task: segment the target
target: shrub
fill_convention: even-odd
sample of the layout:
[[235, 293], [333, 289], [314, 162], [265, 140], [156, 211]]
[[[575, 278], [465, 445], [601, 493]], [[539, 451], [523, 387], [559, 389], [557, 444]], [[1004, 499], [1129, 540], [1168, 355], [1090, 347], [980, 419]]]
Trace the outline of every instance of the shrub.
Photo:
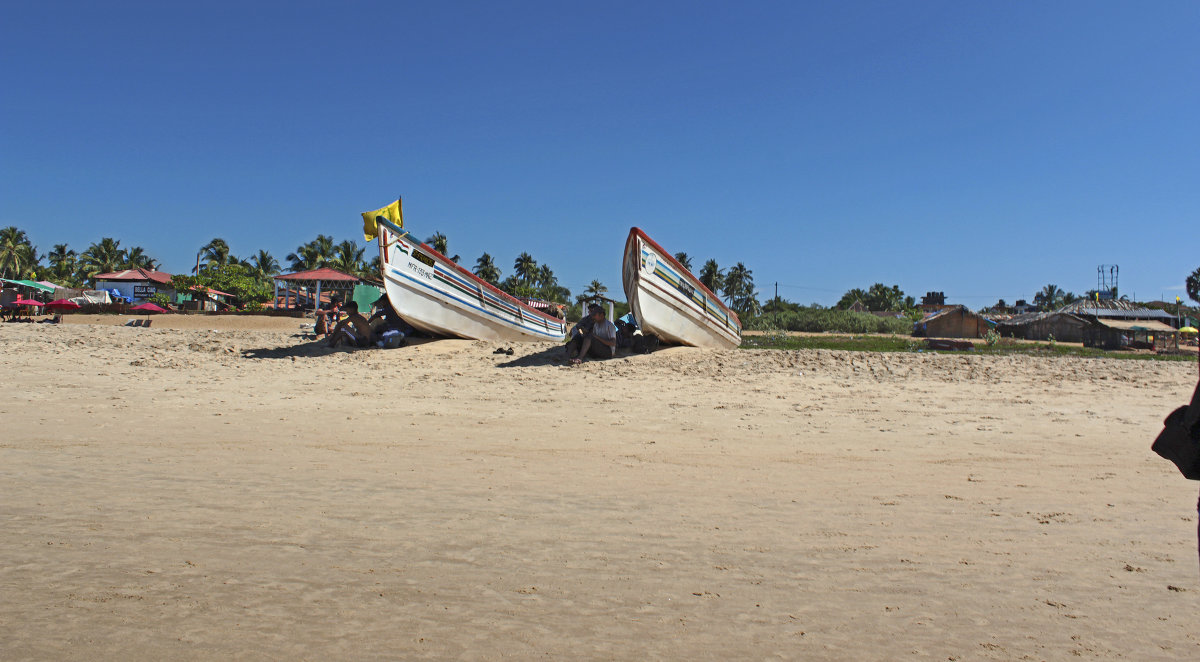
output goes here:
[[910, 335], [913, 327], [912, 320], [890, 317], [880, 317], [870, 314], [843, 310], [803, 308], [795, 311], [780, 311], [776, 314], [767, 314], [753, 318], [746, 323], [745, 328], [756, 330], [779, 330], [809, 332], [865, 333], [897, 334]]

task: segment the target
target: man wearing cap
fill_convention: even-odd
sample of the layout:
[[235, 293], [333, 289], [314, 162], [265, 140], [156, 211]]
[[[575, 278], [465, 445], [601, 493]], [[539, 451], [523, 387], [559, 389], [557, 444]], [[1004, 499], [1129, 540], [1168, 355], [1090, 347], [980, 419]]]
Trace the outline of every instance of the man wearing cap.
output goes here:
[[616, 327], [611, 321], [607, 320], [604, 310], [598, 306], [593, 306], [590, 317], [592, 322], [590, 330], [574, 337], [567, 345], [567, 356], [571, 364], [580, 364], [584, 357], [603, 358], [611, 358], [615, 355], [616, 343]]

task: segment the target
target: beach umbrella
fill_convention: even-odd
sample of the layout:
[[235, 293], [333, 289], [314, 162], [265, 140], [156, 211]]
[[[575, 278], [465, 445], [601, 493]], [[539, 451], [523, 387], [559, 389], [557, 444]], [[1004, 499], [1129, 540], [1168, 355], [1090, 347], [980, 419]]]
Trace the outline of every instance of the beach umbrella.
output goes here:
[[34, 300], [30, 299], [19, 298], [11, 303], [12, 305], [17, 306], [23, 305], [40, 307], [46, 305], [39, 301]]
[[1186, 334], [1195, 334], [1199, 332], [1196, 327], [1186, 326], [1179, 329], [1180, 332]]
[[45, 307], [52, 309], [73, 310], [81, 308], [79, 304], [67, 299], [59, 299], [48, 303]]
[[143, 312], [147, 314], [154, 313], [163, 313], [167, 312], [165, 309], [153, 303], [147, 302], [130, 308], [131, 311], [136, 311]]

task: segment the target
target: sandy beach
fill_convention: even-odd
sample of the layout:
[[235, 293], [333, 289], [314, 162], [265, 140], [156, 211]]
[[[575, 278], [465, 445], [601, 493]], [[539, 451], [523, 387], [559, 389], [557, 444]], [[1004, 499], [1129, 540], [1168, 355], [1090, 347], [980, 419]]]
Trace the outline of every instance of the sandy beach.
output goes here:
[[1060, 660], [1064, 659], [1189, 660], [1200, 657], [1196, 487], [1148, 449], [1167, 412], [1188, 400], [1197, 378], [1195, 363], [925, 354], [672, 349], [571, 368], [552, 362], [556, 345], [514, 345], [514, 355], [494, 354], [499, 344], [445, 339], [390, 351], [328, 350], [299, 336], [301, 319], [161, 316], [147, 329], [113, 326], [126, 318], [71, 318], [63, 325], [0, 324], [0, 370], [7, 387], [0, 409], [0, 657], [6, 660], [371, 659], [549, 659]]

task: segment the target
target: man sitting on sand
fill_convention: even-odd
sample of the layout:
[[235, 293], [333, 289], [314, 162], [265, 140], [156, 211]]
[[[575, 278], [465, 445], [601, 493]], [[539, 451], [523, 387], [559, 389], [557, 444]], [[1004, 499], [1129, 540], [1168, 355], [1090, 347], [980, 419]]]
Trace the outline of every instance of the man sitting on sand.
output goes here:
[[314, 333], [319, 339], [330, 334], [330, 330], [338, 323], [341, 310], [338, 300], [333, 300], [329, 309], [318, 309], [315, 313]]
[[615, 355], [616, 343], [616, 328], [614, 324], [606, 319], [606, 313], [597, 305], [591, 315], [592, 324], [590, 330], [574, 336], [567, 346], [567, 356], [571, 364], [579, 364], [585, 356], [596, 358], [611, 358]]
[[584, 315], [572, 328], [568, 335], [569, 342], [566, 346], [566, 358], [570, 359], [573, 355], [573, 351], [577, 348], [583, 337], [590, 333], [594, 324], [594, 316], [596, 311], [601, 310], [601, 308], [596, 302], [588, 305], [587, 311]]
[[369, 347], [371, 336], [371, 329], [368, 320], [359, 313], [357, 303], [349, 300], [341, 309], [349, 315], [339, 322], [330, 333], [329, 347], [333, 348], [342, 342], [346, 342], [355, 347]]

